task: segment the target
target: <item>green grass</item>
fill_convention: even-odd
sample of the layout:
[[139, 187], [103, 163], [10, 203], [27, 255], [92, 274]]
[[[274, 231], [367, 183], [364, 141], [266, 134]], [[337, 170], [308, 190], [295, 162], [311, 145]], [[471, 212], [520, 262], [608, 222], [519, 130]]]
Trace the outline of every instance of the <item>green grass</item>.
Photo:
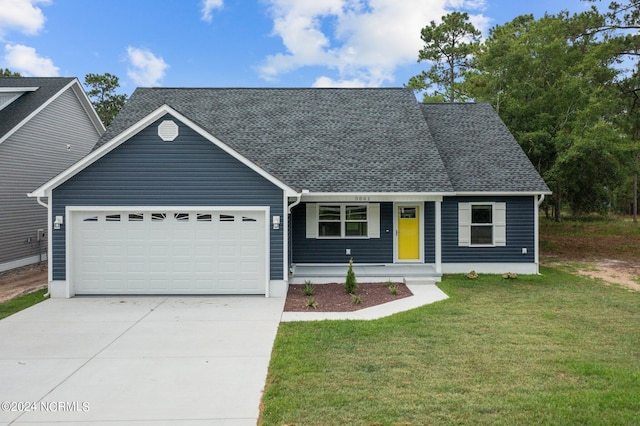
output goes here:
[[42, 289], [35, 292], [14, 298], [4, 302], [0, 303], [0, 320], [22, 310], [41, 302], [42, 301], [47, 299], [43, 298], [47, 291], [47, 289]]
[[274, 347], [264, 399], [262, 425], [359, 425], [494, 424], [503, 425], [558, 424], [620, 425], [640, 424], [640, 294], [569, 274], [556, 269], [543, 268], [544, 276], [521, 276], [515, 280], [505, 280], [498, 276], [481, 275], [476, 281], [459, 276], [446, 276], [439, 286], [450, 296], [448, 300], [376, 321], [338, 321], [281, 323]]

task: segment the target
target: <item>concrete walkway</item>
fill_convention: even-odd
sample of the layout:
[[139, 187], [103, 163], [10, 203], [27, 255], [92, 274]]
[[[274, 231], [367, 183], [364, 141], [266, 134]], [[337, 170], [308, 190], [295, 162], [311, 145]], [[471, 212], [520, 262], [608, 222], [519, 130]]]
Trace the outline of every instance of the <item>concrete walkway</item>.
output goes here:
[[244, 297], [125, 297], [54, 299], [48, 300], [0, 321], [0, 424], [42, 424], [143, 425], [158, 424], [255, 425], [272, 349], [285, 298]]
[[429, 304], [449, 298], [449, 297], [434, 284], [406, 284], [413, 294], [412, 296], [395, 301], [352, 312], [283, 312], [282, 318], [282, 322], [299, 321], [340, 320], [372, 320], [381, 318]]

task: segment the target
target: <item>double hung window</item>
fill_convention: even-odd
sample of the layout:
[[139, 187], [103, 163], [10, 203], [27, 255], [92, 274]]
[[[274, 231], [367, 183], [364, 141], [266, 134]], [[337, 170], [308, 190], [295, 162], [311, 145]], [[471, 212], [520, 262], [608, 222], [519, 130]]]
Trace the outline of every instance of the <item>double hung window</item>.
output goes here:
[[470, 241], [471, 245], [493, 245], [493, 205], [471, 205]]
[[502, 202], [475, 202], [471, 203], [467, 202], [460, 202], [458, 205], [458, 246], [477, 247], [494, 247], [506, 245], [506, 203]]
[[323, 238], [364, 238], [368, 237], [368, 210], [367, 205], [347, 205], [343, 204], [339, 205], [330, 205], [318, 204], [318, 237]]

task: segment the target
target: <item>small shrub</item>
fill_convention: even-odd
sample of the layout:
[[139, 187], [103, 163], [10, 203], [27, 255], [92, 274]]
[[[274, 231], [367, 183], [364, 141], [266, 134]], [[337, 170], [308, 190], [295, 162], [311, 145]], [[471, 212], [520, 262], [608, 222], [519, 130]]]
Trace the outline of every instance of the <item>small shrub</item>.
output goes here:
[[385, 285], [389, 288], [393, 285], [395, 284], [389, 279], [385, 282]]
[[517, 277], [518, 277], [516, 273], [508, 272], [506, 273], [505, 273], [501, 276], [505, 279], [517, 279]]
[[392, 284], [388, 286], [389, 290], [391, 294], [396, 295], [398, 294], [398, 285], [394, 283], [392, 283]]
[[349, 262], [349, 266], [346, 277], [344, 286], [347, 293], [350, 294], [354, 294], [357, 288], [357, 284], [355, 274], [352, 267], [353, 265], [353, 259], [351, 258]]
[[318, 305], [316, 301], [312, 298], [310, 299], [308, 299], [306, 304], [307, 308], [310, 308], [317, 309]]
[[361, 299], [360, 295], [352, 294], [351, 293], [352, 299], [352, 303], [356, 305], [360, 304], [361, 303]]
[[311, 281], [306, 280], [304, 284], [304, 295], [307, 296], [312, 296], [314, 292], [315, 289]]
[[478, 277], [478, 273], [474, 270], [473, 270], [469, 272], [469, 273], [465, 275], [466, 278], [471, 279], [477, 279]]

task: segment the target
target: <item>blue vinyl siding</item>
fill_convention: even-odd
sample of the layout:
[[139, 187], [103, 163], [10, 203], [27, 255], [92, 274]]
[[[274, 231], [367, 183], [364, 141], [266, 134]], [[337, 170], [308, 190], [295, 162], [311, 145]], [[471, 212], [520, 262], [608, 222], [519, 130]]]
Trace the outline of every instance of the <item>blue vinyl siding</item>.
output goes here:
[[[394, 263], [393, 247], [394, 243], [393, 203], [389, 202], [380, 204], [380, 238], [364, 239], [324, 239], [306, 238], [306, 205], [303, 203], [293, 209], [291, 224], [292, 228], [291, 249], [292, 263], [346, 263], [352, 256], [356, 263]], [[425, 202], [424, 207], [424, 237], [425, 263], [435, 263], [435, 202]], [[351, 249], [351, 256], [345, 255], [347, 248]]]
[[[444, 199], [442, 206], [442, 263], [462, 263], [466, 262], [487, 263], [533, 263], [535, 259], [535, 208], [533, 195], [523, 197], [453, 197]], [[503, 247], [458, 247], [458, 202], [506, 202], [506, 236], [507, 244]], [[527, 248], [527, 254], [522, 255], [522, 248]]]
[[[173, 117], [167, 116], [148, 127], [97, 161], [53, 191], [53, 217], [66, 214], [64, 206], [269, 206], [271, 215], [283, 216], [283, 191], [180, 122], [174, 120], [179, 126], [180, 135], [174, 142], [164, 142], [157, 135], [157, 125], [162, 121]], [[283, 229], [270, 230], [270, 279], [283, 280]], [[53, 230], [53, 280], [65, 280], [65, 228], [59, 230]]]
[[[393, 263], [393, 203], [380, 203], [380, 238], [362, 239], [326, 239], [306, 238], [306, 204], [302, 203], [292, 210], [292, 247], [291, 247], [293, 263], [347, 263], [351, 257], [357, 263]], [[351, 255], [346, 255], [346, 249], [351, 249]]]
[[424, 218], [424, 263], [435, 263], [435, 202], [426, 202], [424, 208], [425, 217]]

